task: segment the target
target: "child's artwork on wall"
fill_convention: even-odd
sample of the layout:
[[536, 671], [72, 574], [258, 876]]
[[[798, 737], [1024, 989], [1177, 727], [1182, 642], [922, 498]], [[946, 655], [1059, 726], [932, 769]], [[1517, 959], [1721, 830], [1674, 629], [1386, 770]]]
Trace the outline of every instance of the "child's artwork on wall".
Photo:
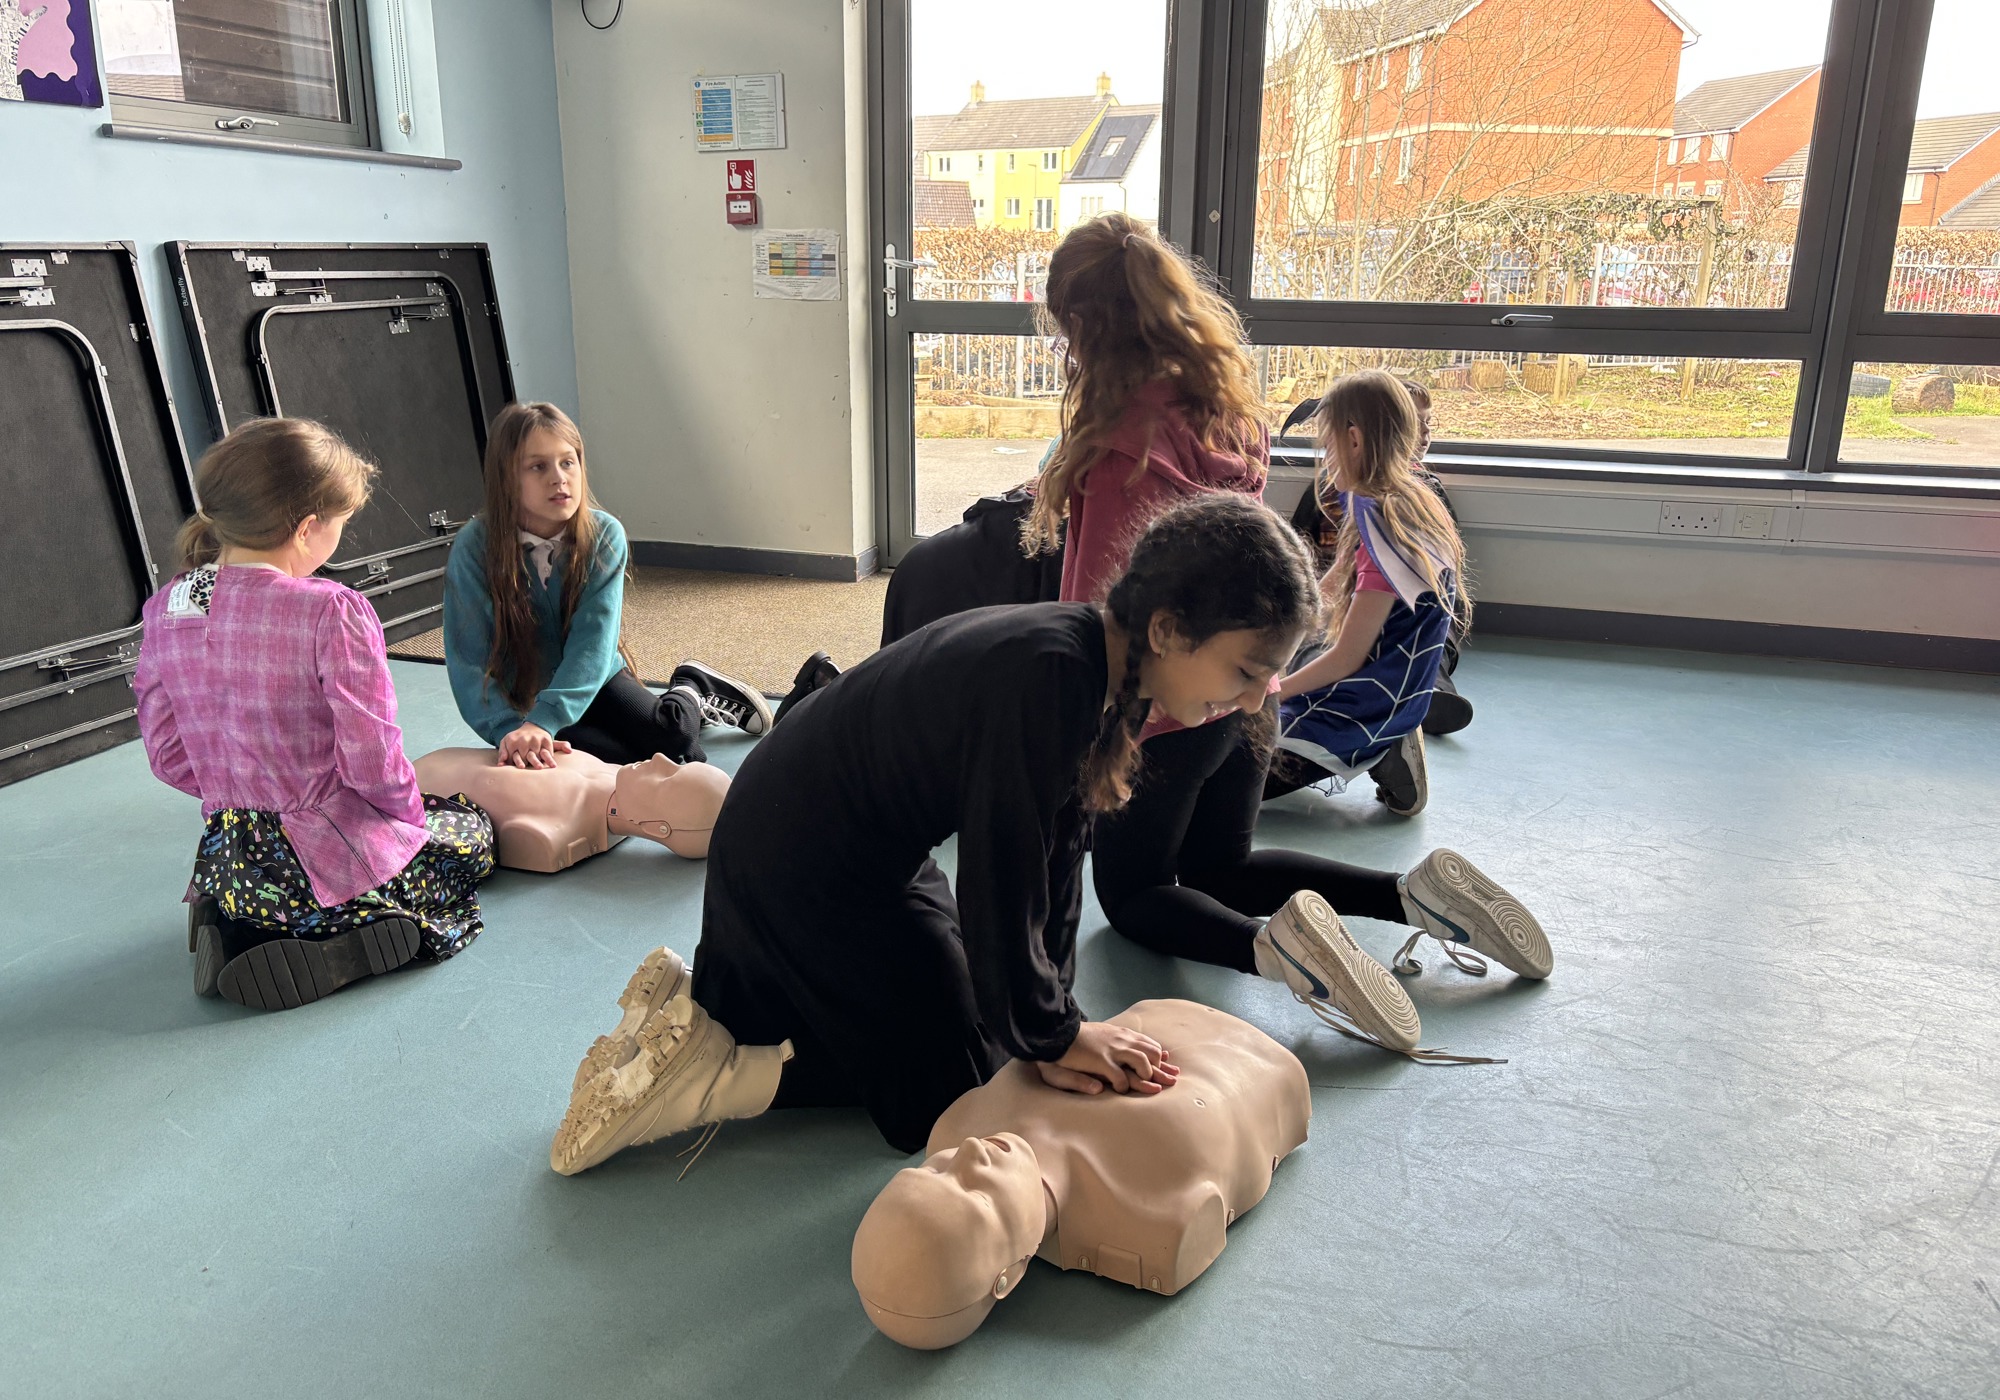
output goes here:
[[92, 107], [102, 106], [102, 102], [89, 0], [0, 0], [0, 99]]

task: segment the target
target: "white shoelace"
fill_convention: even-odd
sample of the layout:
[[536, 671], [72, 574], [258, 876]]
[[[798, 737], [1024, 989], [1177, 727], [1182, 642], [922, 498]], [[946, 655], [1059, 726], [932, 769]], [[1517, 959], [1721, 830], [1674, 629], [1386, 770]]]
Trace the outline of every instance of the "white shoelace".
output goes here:
[[1391, 965], [1392, 971], [1400, 975], [1415, 975], [1422, 972], [1424, 966], [1411, 955], [1419, 940], [1428, 937], [1437, 939], [1447, 956], [1457, 968], [1471, 976], [1482, 977], [1488, 973], [1488, 963], [1483, 957], [1459, 945], [1455, 940], [1445, 939], [1425, 929], [1417, 929], [1399, 949]]
[[1293, 995], [1327, 1026], [1343, 1035], [1425, 1064], [1503, 1064], [1509, 1062], [1503, 1058], [1466, 1056], [1453, 1054], [1443, 1049], [1420, 1048], [1409, 1050], [1386, 1044], [1366, 1032], [1344, 1011], [1336, 1005], [1294, 991]]

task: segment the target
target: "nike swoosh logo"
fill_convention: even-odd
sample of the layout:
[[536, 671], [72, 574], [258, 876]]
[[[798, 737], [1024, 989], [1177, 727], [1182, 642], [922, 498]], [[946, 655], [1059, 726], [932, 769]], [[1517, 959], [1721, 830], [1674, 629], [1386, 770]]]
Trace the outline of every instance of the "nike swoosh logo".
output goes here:
[[1299, 971], [1310, 983], [1312, 995], [1324, 1000], [1330, 1000], [1330, 992], [1310, 968], [1301, 963], [1286, 950], [1277, 940], [1273, 939], [1272, 946], [1286, 962]]
[[1472, 940], [1469, 931], [1438, 911], [1434, 909], [1413, 894], [1410, 898], [1420, 909], [1453, 931], [1456, 936], [1455, 941], [1469, 944]]

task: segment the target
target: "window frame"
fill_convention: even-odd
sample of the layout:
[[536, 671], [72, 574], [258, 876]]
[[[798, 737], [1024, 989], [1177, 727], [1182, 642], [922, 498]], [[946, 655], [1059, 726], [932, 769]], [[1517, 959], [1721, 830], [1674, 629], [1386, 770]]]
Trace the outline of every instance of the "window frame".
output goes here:
[[1031, 221], [1032, 230], [1043, 232], [1053, 231], [1056, 223], [1056, 200], [1052, 198], [1039, 198], [1035, 198]]
[[1021, 201], [1019, 197], [1005, 199], [1003, 218], [1021, 218]]
[[[246, 139], [316, 145], [342, 149], [379, 149], [365, 0], [327, 0], [334, 12], [333, 38], [349, 114], [345, 122], [200, 103], [128, 95], [112, 91], [109, 67], [104, 74], [106, 107], [114, 123], [197, 133], [211, 139], [239, 135]], [[249, 117], [255, 124], [239, 132], [220, 123]]]

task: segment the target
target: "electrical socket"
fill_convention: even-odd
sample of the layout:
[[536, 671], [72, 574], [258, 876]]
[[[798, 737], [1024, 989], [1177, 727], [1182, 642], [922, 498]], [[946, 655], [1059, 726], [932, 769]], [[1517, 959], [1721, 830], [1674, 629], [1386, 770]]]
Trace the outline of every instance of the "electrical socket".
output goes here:
[[1669, 533], [1719, 535], [1723, 534], [1723, 518], [1725, 507], [1720, 504], [1693, 502], [1668, 501], [1662, 502], [1659, 533]]
[[1735, 508], [1733, 531], [1734, 537], [1743, 538], [1769, 539], [1774, 519], [1774, 508], [1767, 506], [1740, 505]]

